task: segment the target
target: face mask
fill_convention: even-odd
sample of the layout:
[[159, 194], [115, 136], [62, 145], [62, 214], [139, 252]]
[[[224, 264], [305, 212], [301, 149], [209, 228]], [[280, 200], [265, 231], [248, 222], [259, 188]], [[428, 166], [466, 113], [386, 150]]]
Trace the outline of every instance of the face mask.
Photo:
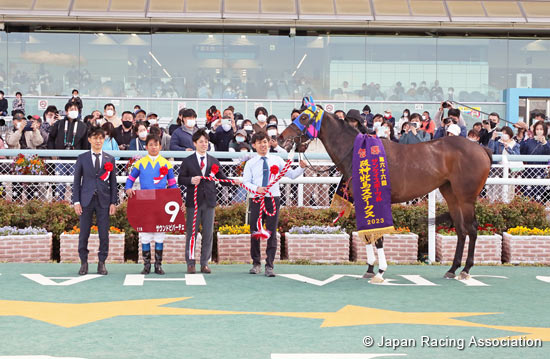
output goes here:
[[187, 120], [187, 127], [194, 127], [196, 124], [196, 120]]
[[504, 141], [508, 141], [510, 138], [508, 134], [502, 134], [501, 140], [502, 139]]
[[152, 119], [154, 118], [148, 120], [150, 124], [150, 125], [154, 125], [158, 124], [158, 120], [156, 119]]
[[277, 123], [275, 122], [270, 122], [270, 125], [277, 125]]
[[238, 126], [236, 127], [241, 127], [243, 122], [243, 120], [237, 120], [236, 125]]
[[384, 117], [389, 118], [391, 118], [391, 114], [385, 113]]
[[426, 116], [423, 115], [422, 118], [422, 120], [426, 121], [425, 120], [427, 119]]
[[132, 126], [132, 122], [130, 121], [124, 120], [126, 121], [122, 121], [123, 126], [128, 129], [129, 128]]
[[490, 126], [492, 129], [496, 127], [496, 123], [495, 123], [491, 121], [490, 124]]
[[76, 119], [77, 118], [79, 113], [77, 112], [79, 111], [76, 111], [72, 110], [74, 111], [69, 111], [68, 116], [68, 117], [72, 119]]
[[51, 125], [51, 123], [52, 125], [54, 121], [54, 117], [47, 117], [46, 119], [47, 123]]
[[253, 131], [253, 127], [251, 125], [247, 125], [243, 127], [245, 128], [244, 129], [247, 131]]
[[266, 121], [267, 117], [265, 115], [261, 114], [260, 114], [257, 119], [258, 119], [258, 121], [263, 123], [264, 122]]
[[74, 94], [73, 97], [74, 98], [78, 97], [78, 95], [76, 94]]
[[374, 130], [378, 129], [381, 125], [383, 123], [379, 122], [374, 122], [373, 124], [373, 128]]
[[229, 124], [222, 124], [222, 127], [225, 132], [227, 132], [231, 129], [231, 125]]
[[269, 136], [275, 136], [277, 135], [277, 131], [275, 130], [269, 130], [268, 133]]
[[237, 143], [241, 143], [244, 142], [245, 139], [241, 136], [237, 136], [239, 137], [236, 137], [236, 141]]
[[138, 135], [141, 140], [145, 140], [145, 139], [147, 136], [147, 131], [140, 131], [138, 134]]
[[473, 142], [479, 142], [474, 138], [467, 137], [469, 138], [467, 139]]
[[405, 119], [408, 119], [408, 114], [404, 113], [402, 117]]
[[114, 115], [114, 111], [112, 110], [107, 110], [105, 113], [106, 116], [111, 117]]

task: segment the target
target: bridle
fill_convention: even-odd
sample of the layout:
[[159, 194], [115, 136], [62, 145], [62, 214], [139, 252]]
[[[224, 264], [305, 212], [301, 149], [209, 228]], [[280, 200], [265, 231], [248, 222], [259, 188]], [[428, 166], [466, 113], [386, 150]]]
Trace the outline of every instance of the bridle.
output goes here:
[[[291, 123], [290, 127], [294, 126], [298, 135], [291, 137], [293, 143], [296, 147], [297, 150], [303, 145], [307, 147], [312, 141], [318, 138], [322, 121], [324, 117], [324, 110], [317, 106], [314, 106], [314, 111], [309, 107], [303, 112]], [[303, 154], [303, 156], [309, 166], [316, 174], [320, 174], [328, 172], [332, 170], [330, 167], [324, 170], [319, 170], [314, 168], [311, 162], [307, 157], [305, 151], [302, 153], [298, 152], [299, 160]], [[300, 122], [301, 117], [307, 115], [308, 119], [305, 125]], [[337, 168], [349, 153], [347, 153], [339, 162], [334, 164]], [[315, 125], [318, 121], [319, 125]], [[353, 148], [349, 151], [352, 152]]]

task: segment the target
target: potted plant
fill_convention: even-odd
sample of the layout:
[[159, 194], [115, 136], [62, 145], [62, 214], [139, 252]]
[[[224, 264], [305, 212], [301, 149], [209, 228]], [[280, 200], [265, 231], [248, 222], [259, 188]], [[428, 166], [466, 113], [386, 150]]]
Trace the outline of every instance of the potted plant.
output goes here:
[[[497, 264], [501, 264], [502, 244], [502, 237], [496, 233], [497, 229], [491, 224], [485, 224], [478, 226], [475, 255], [474, 258], [475, 263]], [[454, 258], [458, 238], [455, 228], [443, 226], [436, 227], [436, 261], [443, 262], [452, 262]], [[469, 237], [466, 238], [462, 259], [462, 263], [466, 261], [469, 243]]]
[[289, 260], [309, 260], [319, 262], [340, 262], [349, 261], [349, 254], [350, 242], [349, 235], [339, 226], [293, 226], [285, 235], [286, 248]]
[[[251, 261], [250, 246], [251, 241], [250, 226], [246, 224], [244, 225], [223, 225], [218, 228], [217, 236], [218, 262], [230, 261], [237, 262], [244, 262], [248, 263]], [[276, 262], [280, 259], [281, 248], [280, 241], [280, 234], [277, 232], [277, 251], [275, 256]], [[260, 250], [262, 257], [265, 256], [267, 241], [265, 240], [261, 240], [260, 245]]]
[[[75, 225], [72, 230], [66, 231], [60, 235], [60, 262], [80, 262], [78, 251], [80, 228]], [[124, 263], [125, 233], [118, 228], [111, 226], [109, 230], [109, 253], [106, 263]], [[89, 257], [89, 261], [93, 262], [98, 260], [96, 254], [99, 247], [99, 243], [98, 226], [92, 226], [88, 242], [88, 248], [90, 252]]]
[[23, 229], [15, 227], [6, 226], [0, 228], [0, 262], [4, 261], [11, 262], [48, 262], [51, 260], [52, 248], [52, 233], [42, 228], [28, 227]]
[[[17, 175], [46, 175], [47, 173], [46, 167], [44, 161], [36, 155], [28, 155], [18, 154], [14, 159], [11, 165], [12, 174]], [[39, 183], [26, 183], [13, 183], [11, 190], [11, 199], [14, 201], [25, 201], [28, 199], [37, 199], [39, 198], [44, 199], [46, 194], [44, 188], [40, 188]]]
[[[416, 262], [418, 258], [418, 235], [411, 232], [408, 227], [400, 227], [395, 229], [395, 233], [389, 234], [385, 234], [383, 237], [383, 245], [387, 261], [398, 263], [407, 263]], [[352, 232], [352, 260], [356, 261], [367, 262], [367, 257], [365, 243], [358, 236], [357, 232]]]
[[533, 263], [550, 264], [550, 228], [538, 229], [540, 228], [530, 228], [522, 226], [518, 226], [510, 229], [503, 233], [503, 254], [502, 258], [504, 263]]

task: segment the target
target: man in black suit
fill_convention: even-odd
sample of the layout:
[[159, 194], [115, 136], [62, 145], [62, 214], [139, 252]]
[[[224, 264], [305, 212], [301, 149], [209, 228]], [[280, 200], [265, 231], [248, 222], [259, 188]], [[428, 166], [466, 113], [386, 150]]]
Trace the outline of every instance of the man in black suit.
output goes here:
[[[216, 183], [208, 180], [201, 180], [201, 176], [209, 177], [212, 172], [213, 165], [217, 166], [219, 170], [215, 173], [215, 177], [222, 179], [228, 179], [221, 171], [219, 161], [206, 153], [209, 143], [209, 136], [204, 128], [195, 132], [192, 137], [193, 144], [195, 145], [196, 151], [182, 161], [178, 179], [178, 184], [186, 186], [186, 251], [187, 273], [195, 273], [195, 258], [189, 258], [189, 247], [193, 229], [194, 205], [194, 190], [196, 185], [198, 185], [197, 196], [197, 203], [198, 209], [197, 213], [196, 230], [202, 225], [202, 242], [201, 257], [200, 261], [202, 273], [211, 273], [208, 263], [212, 252], [213, 230], [214, 218], [216, 202]], [[223, 185], [232, 185], [229, 183], [220, 183]]]
[[105, 139], [105, 132], [100, 128], [92, 127], [88, 133], [88, 140], [91, 145], [91, 152], [87, 151], [78, 156], [75, 166], [72, 200], [74, 205], [75, 212], [80, 216], [79, 255], [81, 262], [80, 275], [88, 274], [88, 241], [92, 224], [92, 214], [96, 214], [100, 243], [98, 255], [99, 259], [97, 273], [103, 275], [108, 273], [105, 266], [105, 261], [108, 255], [109, 241], [110, 215], [114, 215], [116, 209], [117, 195], [116, 170], [114, 157], [102, 151], [102, 147]]

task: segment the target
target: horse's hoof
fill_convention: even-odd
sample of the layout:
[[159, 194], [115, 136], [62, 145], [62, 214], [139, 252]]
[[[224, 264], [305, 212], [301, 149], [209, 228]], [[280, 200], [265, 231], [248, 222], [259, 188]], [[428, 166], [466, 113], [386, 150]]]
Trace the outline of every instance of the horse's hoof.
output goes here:
[[369, 271], [365, 272], [365, 273], [362, 278], [369, 279], [374, 277], [376, 275], [372, 272], [368, 272]]
[[470, 277], [469, 273], [462, 271], [459, 276], [458, 279], [459, 280], [467, 280], [471, 279], [471, 275]]
[[444, 276], [445, 279], [453, 279], [457, 276], [454, 273], [450, 272], [446, 272]]
[[375, 275], [370, 281], [371, 284], [379, 284], [384, 283], [384, 279], [383, 277], [379, 275]]

